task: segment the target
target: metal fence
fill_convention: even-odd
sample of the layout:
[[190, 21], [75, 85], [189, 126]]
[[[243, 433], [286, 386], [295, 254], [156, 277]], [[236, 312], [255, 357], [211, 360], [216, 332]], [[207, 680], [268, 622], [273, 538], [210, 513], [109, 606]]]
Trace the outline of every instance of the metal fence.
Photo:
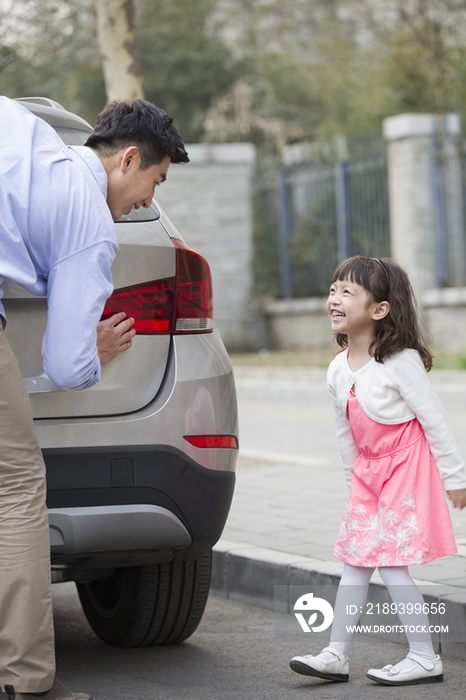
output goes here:
[[277, 176], [277, 187], [280, 205], [280, 258], [282, 262], [281, 284], [283, 297], [326, 295], [330, 279], [339, 260], [358, 254], [380, 257], [389, 254], [390, 246], [388, 208], [387, 167], [383, 144], [354, 142], [350, 144], [348, 157], [332, 164], [311, 162], [286, 168]]
[[[278, 165], [273, 158], [259, 159], [254, 196], [255, 226], [255, 264], [256, 294], [287, 298], [326, 295], [332, 273], [339, 261], [355, 254], [377, 257], [390, 256], [390, 240], [387, 162], [383, 138], [372, 137], [349, 142], [344, 159], [312, 151], [312, 157], [296, 157], [289, 166]], [[431, 174], [430, 197], [432, 227], [426, 222], [426, 236], [433, 228], [434, 238], [435, 281], [438, 287], [466, 286], [466, 142], [463, 138], [435, 137], [432, 142], [430, 153]]]
[[[277, 253], [272, 264], [272, 250], [258, 261], [258, 266], [268, 264], [269, 269], [275, 268], [279, 283], [279, 293], [271, 293], [285, 298], [326, 295], [331, 276], [339, 260], [357, 254], [379, 257], [390, 255], [390, 241], [388, 207], [387, 166], [382, 139], [353, 141], [348, 146], [348, 156], [344, 159], [335, 159], [328, 155], [317, 154], [313, 157], [275, 170], [276, 222], [278, 232]], [[271, 197], [272, 180], [270, 167], [261, 169], [256, 184], [256, 206], [264, 212], [264, 200]], [[269, 204], [267, 210], [269, 218], [272, 210]], [[260, 286], [264, 287], [265, 278], [261, 278]]]

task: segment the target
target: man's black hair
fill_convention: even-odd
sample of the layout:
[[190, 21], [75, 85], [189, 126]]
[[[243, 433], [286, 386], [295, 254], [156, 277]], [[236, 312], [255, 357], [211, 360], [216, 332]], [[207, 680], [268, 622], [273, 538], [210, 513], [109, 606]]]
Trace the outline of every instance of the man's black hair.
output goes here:
[[140, 168], [144, 170], [163, 161], [167, 155], [173, 163], [189, 162], [189, 158], [184, 145], [181, 135], [173, 123], [173, 119], [167, 115], [164, 111], [148, 101], [137, 99], [126, 101], [116, 100], [107, 104], [97, 118], [96, 126], [85, 145], [96, 150], [102, 156], [107, 157], [113, 155], [123, 148], [133, 145], [138, 147], [141, 159]]

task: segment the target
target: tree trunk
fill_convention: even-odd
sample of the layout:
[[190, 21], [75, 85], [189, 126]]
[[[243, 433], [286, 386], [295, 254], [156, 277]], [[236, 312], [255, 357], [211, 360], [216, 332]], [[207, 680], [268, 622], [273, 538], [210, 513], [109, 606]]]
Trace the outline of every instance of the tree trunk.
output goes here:
[[107, 100], [144, 98], [143, 84], [138, 47], [135, 35], [133, 18], [134, 14], [132, 0], [95, 0], [97, 14], [98, 34], [107, 96]]

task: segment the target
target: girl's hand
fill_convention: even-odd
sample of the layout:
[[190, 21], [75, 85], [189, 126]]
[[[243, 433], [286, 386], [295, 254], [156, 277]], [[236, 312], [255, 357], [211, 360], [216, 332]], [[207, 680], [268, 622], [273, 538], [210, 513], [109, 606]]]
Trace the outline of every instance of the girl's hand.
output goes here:
[[452, 502], [454, 507], [463, 510], [466, 506], [466, 489], [461, 489], [457, 490], [447, 491], [448, 496]]

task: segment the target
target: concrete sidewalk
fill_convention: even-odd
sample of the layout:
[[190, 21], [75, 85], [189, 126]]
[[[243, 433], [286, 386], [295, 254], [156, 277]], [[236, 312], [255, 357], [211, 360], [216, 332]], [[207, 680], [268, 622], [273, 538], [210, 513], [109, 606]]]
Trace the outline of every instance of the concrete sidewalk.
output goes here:
[[[289, 369], [259, 369], [235, 368], [240, 412], [248, 416], [276, 405], [278, 412], [292, 406], [297, 415], [310, 410], [316, 432], [313, 441], [317, 448], [311, 454], [285, 453], [275, 450], [255, 449], [251, 441], [241, 449], [241, 434], [236, 490], [230, 515], [221, 540], [215, 547], [212, 586], [214, 592], [232, 599], [292, 614], [295, 600], [293, 586], [328, 587], [329, 601], [334, 596], [344, 565], [332, 557], [331, 553], [345, 507], [348, 494], [337, 449], [332, 410], [325, 383], [325, 370], [311, 368]], [[446, 612], [430, 622], [449, 626], [449, 635], [437, 635], [436, 644], [444, 654], [466, 659], [466, 511], [451, 511], [459, 553], [429, 563], [410, 567], [410, 571], [428, 601], [443, 601]], [[466, 372], [436, 371], [431, 379], [446, 409], [461, 452], [466, 456]], [[388, 600], [386, 590], [376, 572], [373, 578], [369, 598], [374, 603]], [[283, 597], [283, 590], [290, 590], [288, 600]]]

